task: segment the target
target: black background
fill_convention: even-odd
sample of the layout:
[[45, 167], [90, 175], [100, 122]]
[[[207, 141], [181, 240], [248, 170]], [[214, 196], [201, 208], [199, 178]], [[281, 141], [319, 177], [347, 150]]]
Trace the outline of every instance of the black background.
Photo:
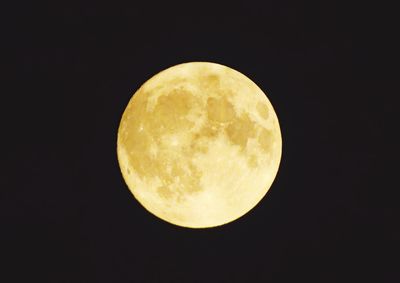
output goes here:
[[[4, 7], [2, 21], [3, 66], [7, 66], [2, 78], [7, 90], [2, 93], [1, 112], [4, 174], [0, 180], [1, 271], [2, 282], [364, 282], [396, 282], [398, 278], [398, 254], [395, 248], [399, 238], [395, 174], [398, 168], [394, 149], [397, 126], [394, 98], [399, 89], [392, 85], [399, 76], [390, 68], [396, 66], [393, 55], [395, 48], [394, 10], [373, 4], [339, 4], [333, 1], [307, 2], [262, 1], [254, 3], [188, 1], [184, 3], [127, 1], [123, 3], [91, 1], [80, 3], [54, 1], [40, 2], [32, 1]], [[283, 155], [279, 173], [266, 198], [248, 214], [231, 224], [212, 229], [194, 230], [171, 225], [146, 212], [130, 193], [121, 176], [116, 155], [116, 135], [120, 117], [132, 94], [142, 83], [156, 73], [172, 65], [191, 61], [210, 61], [227, 65], [249, 76], [267, 93], [279, 117], [283, 138]]]

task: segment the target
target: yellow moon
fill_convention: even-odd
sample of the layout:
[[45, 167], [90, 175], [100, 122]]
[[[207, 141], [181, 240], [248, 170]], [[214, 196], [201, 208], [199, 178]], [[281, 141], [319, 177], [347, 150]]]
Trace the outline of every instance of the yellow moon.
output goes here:
[[160, 218], [175, 225], [193, 228], [204, 228], [222, 225], [241, 217], [254, 207], [267, 193], [277, 173], [281, 158], [282, 142], [278, 118], [269, 100], [260, 88], [250, 79], [236, 70], [219, 64], [206, 62], [192, 62], [173, 66], [153, 76], [138, 89], [129, 102], [122, 116], [118, 130], [117, 147], [118, 160], [124, 180], [136, 199], [150, 212]]

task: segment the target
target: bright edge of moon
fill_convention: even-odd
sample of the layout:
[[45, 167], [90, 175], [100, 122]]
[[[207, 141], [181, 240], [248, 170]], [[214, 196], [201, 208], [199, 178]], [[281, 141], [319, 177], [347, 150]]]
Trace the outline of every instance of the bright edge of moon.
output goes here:
[[250, 79], [236, 70], [219, 64], [206, 62], [192, 62], [173, 66], [153, 76], [138, 89], [129, 102], [122, 116], [118, 130], [117, 147], [118, 160], [124, 180], [136, 199], [152, 214], [170, 223], [184, 227], [197, 228], [215, 227], [236, 220], [255, 207], [266, 194], [273, 182], [279, 167], [282, 150], [282, 140], [278, 119], [273, 107], [264, 92]]

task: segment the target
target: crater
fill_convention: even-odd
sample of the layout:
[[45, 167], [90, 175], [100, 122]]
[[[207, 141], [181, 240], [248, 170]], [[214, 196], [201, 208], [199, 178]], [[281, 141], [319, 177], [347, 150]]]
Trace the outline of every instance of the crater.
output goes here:
[[235, 111], [233, 105], [228, 100], [228, 99], [223, 97], [219, 98], [209, 97], [207, 100], [207, 110], [208, 118], [211, 122], [222, 123], [226, 123], [232, 121], [235, 117]]
[[233, 122], [226, 127], [226, 132], [227, 136], [232, 143], [239, 146], [242, 151], [246, 148], [247, 144], [249, 138], [255, 137], [256, 133], [255, 123], [251, 120], [247, 113], [243, 113], [240, 118], [235, 119], [234, 122]]
[[216, 74], [210, 74], [210, 75], [203, 77], [201, 81], [203, 86], [204, 85], [207, 88], [211, 89], [215, 89], [219, 87], [220, 83], [220, 77]]
[[169, 130], [187, 130], [193, 126], [193, 122], [189, 121], [186, 116], [190, 111], [193, 108], [198, 104], [197, 100], [191, 92], [182, 88], [171, 90], [168, 94], [159, 97], [153, 111], [149, 113], [146, 113], [146, 116], [142, 118], [149, 121], [153, 130], [157, 132], [164, 129]]
[[201, 129], [194, 135], [194, 139], [199, 139], [203, 137], [210, 138], [215, 138], [218, 134], [218, 126], [213, 126], [208, 123], [205, 123]]
[[267, 119], [268, 119], [269, 115], [269, 110], [267, 106], [267, 105], [264, 104], [260, 102], [258, 102], [256, 106], [257, 111], [262, 118]]
[[190, 145], [190, 150], [195, 153], [207, 153], [208, 149], [208, 145], [200, 139], [195, 139], [197, 140], [192, 140], [191, 144]]
[[260, 132], [258, 137], [258, 141], [263, 151], [267, 153], [271, 152], [272, 147], [273, 145], [274, 137], [272, 132], [264, 128], [262, 128]]
[[172, 168], [170, 172], [164, 168], [167, 168], [163, 166], [158, 173], [158, 175], [163, 181], [165, 184], [157, 188], [157, 193], [163, 198], [168, 199], [175, 198], [176, 201], [182, 201], [188, 193], [191, 194], [202, 190], [201, 186], [200, 181], [202, 174], [190, 161], [190, 159], [187, 159], [180, 163], [176, 162], [171, 164]]
[[157, 192], [159, 195], [161, 197], [168, 200], [172, 198], [174, 194], [174, 192], [170, 189], [168, 185], [162, 185], [157, 188]]
[[254, 154], [253, 154], [249, 156], [247, 162], [248, 160], [248, 164], [250, 168], [256, 168], [258, 165], [258, 159], [256, 155]]

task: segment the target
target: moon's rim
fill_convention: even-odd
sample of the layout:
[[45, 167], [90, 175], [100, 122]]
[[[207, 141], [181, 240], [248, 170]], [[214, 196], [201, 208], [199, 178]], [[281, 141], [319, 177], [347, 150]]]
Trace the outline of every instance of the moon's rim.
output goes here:
[[243, 77], [257, 87], [267, 100], [277, 120], [276, 129], [279, 133], [280, 147], [276, 150], [279, 150], [277, 157], [276, 167], [274, 171], [272, 182], [266, 190], [265, 192], [255, 205], [248, 208], [240, 215], [236, 217], [220, 223], [216, 225], [209, 225], [205, 226], [199, 225], [188, 225], [175, 223], [167, 219], [156, 214], [141, 201], [139, 199], [131, 189], [128, 184], [125, 170], [121, 170], [120, 170], [126, 186], [136, 200], [143, 207], [154, 217], [165, 222], [178, 227], [197, 229], [216, 228], [235, 221], [243, 217], [258, 206], [268, 193], [278, 177], [281, 161], [282, 163], [283, 142], [278, 115], [273, 105], [264, 91], [251, 79], [245, 74], [223, 64], [207, 61], [193, 61], [191, 62], [185, 62], [174, 65], [160, 71], [151, 76], [144, 82], [140, 86], [133, 94], [126, 105], [120, 119], [117, 134], [117, 158], [120, 169], [122, 163], [120, 151], [120, 133], [122, 121], [128, 106], [131, 102], [139, 90], [148, 82], [162, 73], [179, 66], [188, 65], [201, 64], [221, 66], [222, 67], [227, 68], [232, 71]]

